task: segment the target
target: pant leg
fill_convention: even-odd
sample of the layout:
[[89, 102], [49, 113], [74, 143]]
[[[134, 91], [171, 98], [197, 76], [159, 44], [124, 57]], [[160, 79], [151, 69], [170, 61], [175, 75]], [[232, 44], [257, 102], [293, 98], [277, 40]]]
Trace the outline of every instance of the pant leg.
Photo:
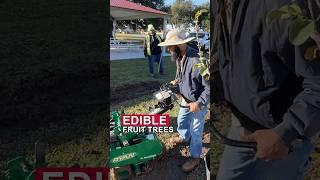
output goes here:
[[163, 60], [163, 58], [161, 54], [159, 54], [157, 58], [159, 60], [157, 61], [159, 65], [159, 69], [158, 70], [159, 74], [163, 74], [163, 68], [164, 70], [163, 63], [164, 65]]
[[188, 108], [180, 108], [177, 119], [177, 130], [181, 139], [183, 139], [185, 141], [189, 141], [190, 137], [190, 125], [192, 113], [190, 112]]
[[[281, 180], [286, 179], [299, 180], [303, 180], [310, 163], [309, 158], [310, 155], [313, 150], [313, 146], [309, 143], [311, 142], [307, 140], [301, 141], [303, 140], [294, 142], [293, 148], [293, 152], [290, 153], [286, 159], [280, 160], [275, 160], [268, 162], [260, 160], [258, 160], [258, 169], [261, 173], [260, 179], [268, 179]], [[267, 167], [269, 168], [264, 168]], [[265, 177], [267, 178], [262, 178]]]
[[[248, 148], [240, 148], [228, 146], [226, 145], [224, 148], [223, 154], [221, 160], [220, 158], [219, 170], [217, 176], [217, 180], [256, 180], [256, 177], [253, 175], [257, 172], [255, 172], [255, 154], [253, 150]], [[232, 119], [232, 123], [230, 129], [229, 128], [228, 138], [235, 139], [239, 139], [238, 137], [240, 136], [240, 132], [243, 131], [239, 122], [233, 118]]]
[[195, 158], [199, 158], [201, 156], [202, 150], [202, 139], [204, 124], [205, 120], [205, 116], [207, 113], [207, 108], [203, 108], [199, 111], [194, 113], [192, 113], [192, 118], [190, 126], [191, 141], [190, 142], [190, 152], [191, 156]]
[[154, 57], [153, 56], [155, 55], [150, 55], [152, 56], [148, 56], [148, 63], [149, 73], [152, 74], [153, 74], [153, 69]]
[[[292, 180], [303, 180], [304, 173], [306, 172], [309, 162], [308, 158], [313, 148], [309, 140], [305, 140], [301, 141], [297, 140], [293, 146], [293, 152], [289, 154], [286, 159], [278, 160], [266, 161], [255, 158], [255, 153], [252, 149], [246, 148], [241, 148], [226, 146], [225, 147], [222, 158], [220, 162], [220, 168], [217, 176], [217, 180], [281, 180], [285, 179]], [[233, 115], [232, 121], [232, 125], [229, 132], [228, 137], [239, 140], [239, 136], [244, 130], [237, 119]]]

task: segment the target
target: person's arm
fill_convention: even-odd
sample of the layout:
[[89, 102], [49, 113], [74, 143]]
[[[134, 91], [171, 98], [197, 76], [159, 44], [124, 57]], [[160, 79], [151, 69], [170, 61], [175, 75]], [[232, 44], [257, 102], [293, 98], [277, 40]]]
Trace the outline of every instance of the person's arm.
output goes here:
[[199, 97], [196, 102], [201, 108], [201, 106], [205, 106], [209, 103], [210, 99], [210, 81], [205, 80], [205, 78], [204, 77], [200, 75], [200, 69], [197, 68], [192, 71], [192, 75], [193, 79], [197, 81], [197, 82], [194, 83], [199, 83], [199, 86], [203, 86], [204, 88], [204, 89]]
[[[302, 86], [304, 90], [299, 94], [296, 97], [292, 105], [284, 116], [283, 118], [283, 122], [277, 126], [274, 130], [282, 139], [287, 144], [289, 144], [300, 135], [308, 138], [312, 138], [320, 132], [320, 60], [312, 60], [312, 61], [304, 59], [304, 53], [307, 47], [313, 44], [309, 42], [301, 47], [297, 47], [293, 48], [295, 54], [294, 59], [289, 59], [286, 61], [295, 61], [295, 73], [299, 76], [303, 78]], [[286, 63], [290, 65], [290, 62]]]
[[178, 60], [175, 61], [176, 65], [176, 72], [174, 80], [173, 79], [170, 83], [174, 85], [176, 85], [178, 83], [179, 75], [179, 71], [178, 73], [179, 69], [179, 65]]
[[196, 102], [201, 106], [205, 106], [209, 103], [210, 99], [210, 82], [204, 79], [206, 78], [202, 77], [201, 78], [201, 83], [203, 87], [204, 85], [204, 90], [201, 94], [197, 101]]
[[[309, 61], [304, 58], [304, 55], [306, 48], [315, 43], [310, 41], [301, 46], [294, 46], [289, 42], [288, 33], [288, 22], [285, 20], [278, 20], [272, 23], [271, 27], [263, 27], [263, 36], [259, 38], [261, 45], [261, 52], [267, 52], [261, 55], [272, 59], [268, 59], [274, 66], [271, 73], [273, 75], [282, 74], [281, 77], [296, 75], [303, 79], [301, 86], [304, 90], [296, 96], [293, 103], [289, 108], [283, 117], [283, 121], [274, 128], [272, 129], [268, 129], [258, 130], [249, 135], [243, 137], [243, 140], [255, 142], [257, 143], [256, 154], [256, 158], [266, 160], [282, 159], [287, 157], [293, 141], [303, 136], [308, 139], [312, 139], [317, 136], [320, 131], [320, 60]], [[268, 1], [270, 6], [264, 14], [267, 14], [272, 9], [282, 7], [284, 2], [272, 1]], [[284, 84], [285, 79], [275, 78], [279, 80], [274, 85], [276, 86]], [[261, 17], [265, 20], [262, 24], [266, 26], [265, 17]], [[291, 89], [287, 88], [289, 92]]]
[[274, 24], [275, 27], [276, 43], [279, 55], [282, 59], [285, 65], [287, 65], [288, 69], [292, 69], [297, 76], [303, 78], [303, 84], [302, 82], [303, 91], [297, 95], [292, 105], [288, 110], [283, 117], [283, 122], [273, 129], [281, 138], [288, 145], [299, 136], [303, 136], [310, 139], [313, 137], [318, 136], [320, 131], [320, 59], [310, 60], [305, 60], [304, 55], [307, 48], [313, 45], [316, 45], [314, 41], [310, 39], [301, 46], [293, 46], [288, 40], [288, 26], [283, 23], [279, 22]]
[[144, 42], [144, 55], [146, 58], [147, 54], [147, 45], [146, 40], [147, 42], [147, 37], [145, 37]]

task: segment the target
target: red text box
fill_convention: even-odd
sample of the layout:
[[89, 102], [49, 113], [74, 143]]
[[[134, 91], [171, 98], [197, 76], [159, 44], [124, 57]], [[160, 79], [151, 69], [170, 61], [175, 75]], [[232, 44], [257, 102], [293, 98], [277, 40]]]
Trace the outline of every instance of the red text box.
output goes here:
[[37, 168], [35, 172], [35, 180], [106, 180], [108, 179], [108, 175], [109, 169], [107, 168]]
[[128, 115], [130, 114], [125, 114], [121, 116], [121, 125], [124, 126], [170, 126], [170, 120], [169, 115], [156, 114], [154, 115], [142, 114], [132, 115], [134, 114]]

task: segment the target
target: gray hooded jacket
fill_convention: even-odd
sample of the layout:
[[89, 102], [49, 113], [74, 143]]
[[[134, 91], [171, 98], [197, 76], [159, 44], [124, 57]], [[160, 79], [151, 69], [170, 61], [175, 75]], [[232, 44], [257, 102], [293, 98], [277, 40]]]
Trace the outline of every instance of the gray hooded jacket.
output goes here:
[[[288, 144], [299, 137], [303, 137], [310, 138], [318, 134], [320, 130], [320, 60], [315, 60], [311, 61], [304, 58], [306, 48], [316, 43], [310, 39], [301, 46], [295, 46], [290, 43], [288, 39], [288, 22], [285, 20], [278, 20], [268, 27], [266, 23], [266, 14], [272, 10], [279, 8], [292, 1], [286, 0], [233, 0], [233, 6], [230, 36], [227, 37], [222, 33], [218, 36], [216, 57], [219, 62], [219, 69], [223, 84], [225, 98], [230, 104], [234, 113], [237, 114], [242, 124], [249, 129], [254, 130], [266, 128], [271, 128]], [[212, 6], [214, 14], [212, 18], [217, 21], [218, 9], [217, 0], [215, 0]], [[225, 51], [229, 48], [226, 45], [229, 38], [230, 43], [229, 54]], [[307, 1], [301, 1], [305, 7]]]
[[193, 68], [195, 64], [200, 63], [199, 59], [198, 50], [194, 49], [189, 46], [187, 46], [185, 57], [184, 61], [183, 59], [182, 69], [181, 73], [179, 73], [180, 61], [176, 60], [177, 66], [176, 80], [178, 81], [178, 82], [180, 93], [188, 103], [191, 102], [197, 102], [200, 106], [204, 107], [205, 106], [209, 103], [210, 97], [210, 85], [209, 81], [206, 81], [200, 74], [200, 70], [196, 68]]

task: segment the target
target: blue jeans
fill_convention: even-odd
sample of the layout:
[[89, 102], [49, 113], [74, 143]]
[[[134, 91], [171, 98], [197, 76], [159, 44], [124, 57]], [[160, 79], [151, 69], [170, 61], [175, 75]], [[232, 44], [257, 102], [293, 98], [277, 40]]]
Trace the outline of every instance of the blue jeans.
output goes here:
[[163, 74], [163, 60], [161, 54], [157, 55], [154, 55], [148, 56], [148, 61], [149, 73], [152, 74], [153, 74], [153, 68], [154, 62], [157, 62], [159, 64], [159, 68], [158, 70], [160, 74]]
[[190, 145], [189, 149], [191, 156], [195, 158], [199, 158], [202, 152], [202, 140], [203, 130], [205, 119], [204, 119], [207, 112], [207, 108], [203, 108], [199, 111], [194, 113], [190, 112], [188, 108], [180, 108], [179, 115], [178, 113], [177, 123], [178, 125], [177, 130], [179, 134], [181, 139], [185, 141], [190, 141]]
[[[220, 162], [220, 168], [218, 173], [217, 180], [303, 180], [304, 175], [308, 167], [309, 163], [309, 156], [313, 149], [313, 145], [307, 140], [296, 140], [293, 144], [293, 150], [286, 159], [266, 161], [255, 158], [255, 153], [253, 149], [232, 147], [230, 146], [225, 146], [222, 158]], [[239, 140], [239, 136], [247, 134], [244, 129], [240, 124], [238, 119], [233, 116], [232, 119], [232, 125], [229, 132], [228, 137]]]

